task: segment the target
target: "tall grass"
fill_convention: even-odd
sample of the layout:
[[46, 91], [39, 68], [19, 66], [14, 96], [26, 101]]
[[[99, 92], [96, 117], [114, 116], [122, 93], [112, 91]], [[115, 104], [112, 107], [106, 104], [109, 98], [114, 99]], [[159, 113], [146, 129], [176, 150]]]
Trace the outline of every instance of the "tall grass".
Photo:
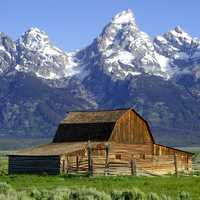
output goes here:
[[56, 188], [52, 190], [32, 188], [31, 190], [23, 191], [17, 191], [12, 188], [9, 184], [5, 183], [0, 183], [0, 200], [192, 200], [189, 193], [184, 191], [181, 192], [177, 194], [177, 198], [176, 199], [172, 199], [171, 197], [164, 195], [164, 194], [160, 196], [155, 193], [151, 192], [146, 194], [139, 190], [134, 188], [130, 190], [124, 190], [120, 191], [118, 190], [114, 190], [109, 193], [101, 192], [97, 190], [94, 188], [61, 188], [63, 187]]

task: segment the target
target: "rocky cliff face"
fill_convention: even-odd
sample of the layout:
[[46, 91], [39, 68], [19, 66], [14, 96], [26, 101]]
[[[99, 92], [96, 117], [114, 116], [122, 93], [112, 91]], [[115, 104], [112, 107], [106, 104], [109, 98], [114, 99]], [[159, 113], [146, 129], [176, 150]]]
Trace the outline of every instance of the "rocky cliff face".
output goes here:
[[27, 31], [15, 42], [3, 33], [0, 33], [0, 129], [0, 135], [41, 136], [45, 137], [53, 135], [57, 125], [66, 113], [71, 110], [126, 107], [133, 107], [149, 121], [157, 137], [157, 141], [175, 145], [197, 144], [200, 139], [200, 116], [199, 112], [200, 106], [200, 40], [190, 36], [178, 26], [164, 35], [152, 38], [138, 28], [134, 15], [130, 9], [116, 15], [105, 27], [100, 35], [87, 47], [77, 52], [65, 52], [53, 45], [47, 34], [36, 28], [32, 28]]

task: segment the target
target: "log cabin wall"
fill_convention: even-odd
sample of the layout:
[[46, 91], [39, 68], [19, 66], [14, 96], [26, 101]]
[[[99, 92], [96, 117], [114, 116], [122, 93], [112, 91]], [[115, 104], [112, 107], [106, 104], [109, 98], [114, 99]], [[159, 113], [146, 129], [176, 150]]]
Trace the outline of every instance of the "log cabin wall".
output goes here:
[[[168, 147], [164, 147], [171, 153], [167, 153], [160, 155], [153, 155], [153, 146], [147, 144], [139, 145], [130, 144], [108, 143], [107, 142], [100, 144], [92, 144], [92, 151], [93, 175], [133, 175], [133, 171], [132, 164], [134, 162], [136, 166], [136, 170], [138, 175], [154, 175], [170, 174], [169, 173], [173, 174], [176, 172], [175, 165], [174, 151], [171, 151], [174, 149], [168, 149]], [[64, 172], [71, 173], [88, 173], [88, 153], [86, 149], [65, 155], [62, 159], [64, 160], [65, 167], [63, 169]], [[189, 156], [183, 152], [180, 152], [176, 158], [177, 170], [180, 172], [191, 172], [191, 161]], [[106, 155], [106, 144], [108, 147], [108, 155]]]
[[120, 143], [131, 144], [151, 144], [153, 143], [153, 139], [151, 135], [150, 131], [148, 127], [148, 124], [137, 114], [131, 110], [129, 110], [118, 119], [115, 125], [114, 129], [110, 138], [109, 141], [112, 141]]
[[57, 175], [60, 174], [60, 157], [58, 156], [9, 156], [9, 162], [8, 173], [11, 174], [27, 173], [32, 174], [41, 174], [45, 173], [53, 175]]
[[[155, 143], [148, 124], [143, 118], [132, 109], [125, 110], [96, 112], [75, 112], [70, 114], [60, 125], [54, 138], [53, 143], [32, 149], [28, 152], [22, 152], [17, 155], [9, 155], [9, 174], [16, 173], [46, 173], [50, 174], [69, 173], [78, 173], [108, 175], [133, 175], [139, 170], [141, 175], [148, 174], [160, 174], [175, 173], [175, 171], [191, 171], [192, 167], [192, 156], [190, 153], [161, 145]], [[91, 141], [87, 143], [88, 139]], [[49, 156], [51, 155], [58, 155], [56, 156]]]
[[173, 155], [177, 157], [178, 167], [179, 165], [179, 170], [186, 170], [191, 171], [192, 169], [192, 154], [190, 154], [186, 152], [173, 148], [168, 147], [158, 144], [154, 144], [153, 147], [153, 154], [160, 157], [168, 155]]

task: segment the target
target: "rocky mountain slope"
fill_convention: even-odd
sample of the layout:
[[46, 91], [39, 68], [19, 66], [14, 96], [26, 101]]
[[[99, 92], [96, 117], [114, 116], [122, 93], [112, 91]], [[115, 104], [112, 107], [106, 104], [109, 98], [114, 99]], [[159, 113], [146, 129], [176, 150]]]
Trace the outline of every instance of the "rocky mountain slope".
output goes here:
[[138, 28], [134, 15], [130, 9], [117, 14], [105, 27], [100, 35], [87, 47], [76, 52], [65, 52], [52, 44], [47, 34], [37, 28], [32, 28], [25, 32], [15, 43], [5, 33], [0, 33], [0, 135], [34, 136], [48, 137], [53, 135], [57, 125], [66, 113], [71, 110], [128, 107], [133, 107], [142, 115], [150, 121], [158, 142], [174, 145], [200, 145], [200, 40], [190, 36], [179, 26], [163, 35], [152, 38]]

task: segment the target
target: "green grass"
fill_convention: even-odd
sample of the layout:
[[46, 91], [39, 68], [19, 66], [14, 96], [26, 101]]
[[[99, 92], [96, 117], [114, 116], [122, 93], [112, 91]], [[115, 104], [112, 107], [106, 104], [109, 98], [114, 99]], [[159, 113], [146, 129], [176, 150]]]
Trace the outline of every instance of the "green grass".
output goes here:
[[8, 159], [6, 155], [5, 157], [6, 152], [0, 152], [0, 176], [6, 174], [7, 174], [8, 168]]
[[78, 187], [79, 188], [83, 187], [90, 188], [90, 187], [95, 188], [100, 191], [109, 192], [113, 190], [120, 190], [131, 189], [134, 187], [139, 189], [146, 193], [154, 192], [160, 195], [165, 194], [169, 195], [175, 198], [179, 192], [184, 191], [189, 192], [191, 196], [195, 200], [200, 197], [200, 177], [181, 177], [177, 178], [172, 176], [173, 177], [130, 177], [132, 176], [126, 177], [94, 177], [90, 178], [86, 177], [78, 177], [56, 176], [47, 176], [25, 175], [13, 175], [11, 176], [4, 176], [0, 177], [0, 182], [5, 182], [9, 184], [17, 190], [30, 190], [34, 187], [41, 189], [52, 189], [56, 187], [62, 187], [64, 186], [70, 188]]
[[[154, 192], [159, 195], [163, 194], [170, 195], [174, 200], [181, 191], [189, 192], [193, 200], [200, 200], [200, 176], [179, 177], [177, 178], [173, 176], [165, 177], [133, 177], [129, 176], [123, 177], [92, 177], [90, 178], [86, 177], [82, 177], [56, 176], [49, 176], [45, 175], [41, 176], [37, 175], [5, 175], [5, 173], [2, 177], [0, 174], [0, 182], [5, 182], [9, 184], [18, 191], [22, 191], [24, 190], [28, 191], [35, 187], [41, 189], [46, 189], [51, 190], [56, 187], [79, 188], [85, 187], [88, 188], [95, 188], [100, 191], [108, 193], [114, 190], [120, 191], [128, 189], [137, 188], [146, 193]], [[7, 152], [1, 152], [0, 160], [1, 166], [6, 173], [7, 167], [7, 161], [6, 156], [1, 156]], [[198, 150], [197, 150], [194, 156], [194, 160], [197, 164], [200, 160], [200, 154]]]
[[41, 145], [39, 144], [43, 144], [51, 142], [52, 139], [50, 138], [24, 138], [8, 137], [4, 137], [0, 136], [0, 151], [8, 151], [13, 150], [11, 151], [18, 149], [26, 148]]

